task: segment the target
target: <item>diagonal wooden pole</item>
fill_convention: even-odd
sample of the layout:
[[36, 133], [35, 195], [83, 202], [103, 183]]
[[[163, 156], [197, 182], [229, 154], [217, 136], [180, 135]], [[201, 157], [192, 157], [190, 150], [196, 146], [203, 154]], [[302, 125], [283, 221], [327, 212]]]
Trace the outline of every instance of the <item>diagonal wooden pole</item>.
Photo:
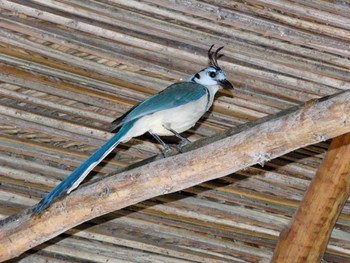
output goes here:
[[335, 223], [350, 193], [350, 133], [334, 138], [324, 160], [323, 161], [311, 183], [291, 222], [287, 228], [282, 231], [272, 260], [273, 263], [282, 262], [287, 263], [320, 262], [326, 249], [329, 239]]
[[194, 143], [190, 151], [167, 158], [163, 158], [103, 179], [94, 183], [82, 187], [56, 202], [39, 216], [35, 217], [30, 214], [30, 209], [0, 221], [0, 261], [9, 259], [19, 255], [25, 251], [44, 242], [77, 225], [99, 216], [153, 197], [181, 190], [201, 183], [210, 180], [224, 176], [258, 163], [263, 163], [299, 148], [335, 137], [350, 132], [350, 102], [350, 91], [344, 91], [340, 93], [326, 97], [312, 103], [289, 110], [228, 131], [209, 139]]

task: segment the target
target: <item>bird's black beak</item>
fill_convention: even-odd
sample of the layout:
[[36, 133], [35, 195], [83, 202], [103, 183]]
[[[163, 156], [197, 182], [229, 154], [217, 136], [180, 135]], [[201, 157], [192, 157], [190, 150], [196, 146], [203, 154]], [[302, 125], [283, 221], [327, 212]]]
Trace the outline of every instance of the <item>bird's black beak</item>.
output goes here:
[[219, 81], [219, 82], [223, 88], [229, 90], [234, 88], [232, 84], [226, 79], [222, 80]]

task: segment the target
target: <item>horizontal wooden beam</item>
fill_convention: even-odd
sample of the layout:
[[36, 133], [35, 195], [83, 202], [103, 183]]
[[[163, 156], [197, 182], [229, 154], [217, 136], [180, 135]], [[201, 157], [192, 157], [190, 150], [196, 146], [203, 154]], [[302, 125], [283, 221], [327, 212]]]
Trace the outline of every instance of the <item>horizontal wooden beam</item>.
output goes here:
[[320, 262], [325, 251], [332, 231], [335, 223], [350, 193], [350, 133], [334, 138], [327, 154], [311, 183], [290, 224], [286, 229], [281, 232], [280, 239], [277, 245], [272, 263], [282, 262], [293, 262], [297, 263], [310, 262]]
[[307, 145], [313, 144], [350, 132], [350, 91], [345, 91], [338, 94], [321, 99], [260, 120], [256, 122], [230, 130], [207, 140], [197, 142], [188, 148], [190, 151], [164, 159], [160, 159], [106, 178], [81, 188], [55, 203], [40, 216], [36, 217], [31, 216], [29, 209], [17, 215], [12, 216], [0, 222], [0, 260], [4, 260], [18, 256], [25, 251], [46, 241], [75, 226], [91, 219], [142, 201], [157, 196], [181, 190], [201, 183], [210, 180], [224, 176], [258, 163], [262, 164], [270, 160]]

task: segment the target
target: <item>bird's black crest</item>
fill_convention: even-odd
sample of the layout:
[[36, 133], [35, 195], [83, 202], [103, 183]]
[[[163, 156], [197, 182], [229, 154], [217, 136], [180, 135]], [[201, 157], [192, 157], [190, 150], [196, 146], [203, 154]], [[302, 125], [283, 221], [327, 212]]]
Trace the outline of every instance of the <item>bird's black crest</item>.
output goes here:
[[212, 51], [212, 49], [214, 46], [214, 44], [213, 44], [208, 51], [208, 57], [211, 65], [215, 67], [220, 68], [217, 61], [219, 58], [223, 56], [223, 54], [219, 54], [219, 52], [225, 47], [223, 46], [219, 48], [215, 51]]

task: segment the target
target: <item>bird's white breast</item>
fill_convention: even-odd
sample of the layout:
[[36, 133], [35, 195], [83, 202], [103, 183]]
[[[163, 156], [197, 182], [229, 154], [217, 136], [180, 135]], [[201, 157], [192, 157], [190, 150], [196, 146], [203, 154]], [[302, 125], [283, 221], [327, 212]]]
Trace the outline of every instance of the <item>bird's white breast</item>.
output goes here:
[[212, 105], [215, 94], [218, 91], [219, 87], [215, 85], [212, 86], [207, 86], [209, 92], [209, 96], [204, 96], [197, 100], [184, 104], [180, 106], [164, 110], [159, 111], [149, 115], [144, 116], [137, 120], [131, 129], [125, 134], [121, 140], [123, 143], [134, 137], [139, 136], [149, 131], [156, 134], [160, 136], [170, 136], [175, 135], [164, 127], [168, 127], [174, 130], [178, 133], [181, 133], [193, 127], [196, 123]]
[[207, 96], [204, 96], [198, 100], [189, 103], [173, 108], [157, 112], [151, 115], [149, 119], [149, 125], [150, 131], [157, 134], [161, 136], [169, 136], [174, 134], [163, 127], [168, 127], [174, 130], [179, 133], [181, 133], [193, 127], [200, 118], [206, 111], [206, 107], [208, 102]]
[[203, 96], [203, 97], [195, 101], [190, 102], [180, 106], [164, 110], [145, 116], [136, 121], [133, 127], [123, 136], [122, 141], [125, 142], [134, 137], [139, 136], [149, 131], [158, 135], [163, 136], [170, 136], [174, 134], [169, 131], [163, 127], [169, 127], [179, 133], [183, 132], [193, 127], [200, 118], [207, 110], [208, 98], [207, 96]]

